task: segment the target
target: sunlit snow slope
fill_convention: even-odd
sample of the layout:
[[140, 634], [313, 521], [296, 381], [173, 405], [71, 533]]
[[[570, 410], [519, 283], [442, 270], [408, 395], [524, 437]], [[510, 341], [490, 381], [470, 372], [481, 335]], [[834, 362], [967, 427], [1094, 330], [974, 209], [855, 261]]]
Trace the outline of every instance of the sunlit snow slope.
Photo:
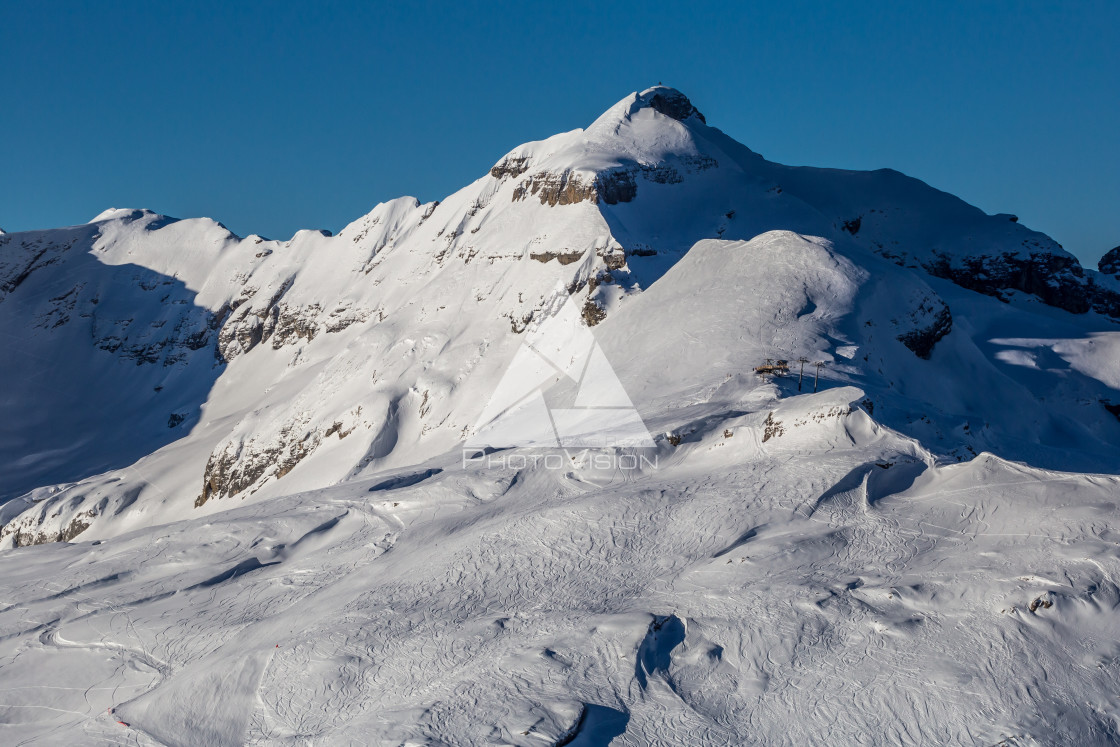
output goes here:
[[[1120, 280], [1085, 268], [1053, 241], [1005, 215], [992, 216], [896, 171], [854, 172], [774, 165], [712, 127], [682, 93], [660, 86], [623, 99], [588, 127], [514, 149], [480, 179], [437, 204], [403, 198], [379, 206], [335, 235], [305, 230], [287, 241], [235, 236], [211, 219], [176, 220], [141, 210], [109, 210], [83, 226], [0, 236], [0, 524], [0, 742], [176, 744], [800, 744], [813, 743], [1108, 744], [1119, 739], [1120, 651]], [[506, 448], [497, 462], [462, 457], [517, 350], [565, 303], [591, 332], [655, 443], [648, 448], [566, 450], [560, 470], [534, 459], [540, 449]], [[579, 406], [583, 388], [559, 374], [544, 395], [552, 407]], [[601, 453], [637, 456], [635, 469], [603, 468]], [[788, 376], [756, 375], [767, 358], [791, 361]]]

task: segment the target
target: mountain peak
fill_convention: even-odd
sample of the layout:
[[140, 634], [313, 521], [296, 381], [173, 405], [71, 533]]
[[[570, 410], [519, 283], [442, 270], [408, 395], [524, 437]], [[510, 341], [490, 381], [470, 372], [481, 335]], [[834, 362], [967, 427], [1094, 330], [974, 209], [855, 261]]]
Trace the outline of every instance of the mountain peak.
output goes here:
[[695, 107], [687, 96], [678, 90], [661, 84], [647, 89], [636, 95], [638, 108], [651, 108], [660, 113], [682, 122], [695, 115], [702, 122], [706, 124], [706, 120], [703, 114]]
[[[596, 133], [604, 133], [610, 138], [618, 134], [620, 128], [628, 126], [636, 121], [643, 121], [647, 123], [645, 137], [649, 137], [652, 131], [665, 130], [653, 123], [660, 118], [656, 116], [655, 112], [683, 124], [707, 124], [704, 116], [684, 93], [668, 86], [658, 85], [639, 92], [633, 92], [608, 109], [593, 123], [586, 129], [586, 134], [592, 138], [596, 137]], [[649, 130], [649, 125], [653, 125], [655, 130]], [[662, 119], [662, 125], [668, 124]]]

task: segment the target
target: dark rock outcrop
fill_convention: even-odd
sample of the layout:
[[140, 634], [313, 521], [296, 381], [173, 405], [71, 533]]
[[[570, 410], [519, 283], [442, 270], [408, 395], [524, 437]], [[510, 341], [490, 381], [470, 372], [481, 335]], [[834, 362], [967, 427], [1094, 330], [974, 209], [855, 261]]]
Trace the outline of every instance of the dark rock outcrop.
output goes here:
[[[321, 326], [318, 319], [324, 308], [318, 303], [303, 306], [289, 305], [280, 301], [291, 285], [291, 279], [281, 285], [263, 304], [253, 304], [256, 289], [245, 289], [241, 297], [226, 305], [218, 314], [221, 330], [218, 337], [217, 351], [223, 360], [228, 361], [240, 354], [247, 352], [263, 342], [270, 341], [274, 350], [301, 340], [310, 341], [317, 335]], [[337, 329], [344, 329], [348, 324], [333, 326]]]
[[306, 436], [289, 444], [271, 444], [258, 450], [252, 442], [228, 444], [210, 455], [204, 472], [202, 493], [195, 499], [194, 507], [200, 507], [212, 498], [219, 499], [235, 495], [256, 486], [270, 472], [278, 479], [290, 472], [318, 444], [308, 445]]
[[18, 245], [8, 248], [14, 239], [12, 235], [5, 234], [0, 240], [0, 247], [4, 252], [0, 259], [0, 301], [24, 282], [36, 270], [59, 262], [81, 236], [72, 237], [66, 244], [45, 243], [43, 237], [21, 240]]
[[1020, 291], [1037, 297], [1046, 304], [1079, 314], [1093, 310], [1105, 315], [1120, 318], [1120, 294], [1095, 283], [1092, 277], [1086, 276], [1084, 270], [1074, 257], [1042, 252], [1025, 256], [1008, 253], [999, 255], [968, 257], [955, 263], [943, 255], [923, 266], [931, 275], [947, 279], [962, 287], [1007, 301], [1006, 291]]
[[529, 254], [531, 259], [544, 263], [557, 259], [560, 265], [566, 265], [571, 264], [579, 260], [583, 257], [585, 252], [581, 251], [559, 253], [553, 252], [533, 253]]
[[310, 425], [308, 418], [304, 415], [285, 423], [275, 438], [264, 441], [254, 437], [229, 440], [212, 451], [205, 467], [202, 490], [193, 504], [198, 508], [211, 499], [221, 499], [248, 491], [253, 492], [271, 479], [280, 480], [320, 446], [324, 438], [337, 433], [341, 439], [352, 431], [354, 427], [346, 428], [340, 420], [322, 434]]
[[586, 325], [590, 327], [597, 325], [606, 318], [606, 312], [591, 299], [588, 298], [582, 310], [582, 317]]
[[918, 356], [923, 359], [928, 360], [936, 343], [951, 331], [953, 320], [948, 305], [942, 305], [940, 309], [933, 313], [933, 321], [927, 326], [899, 335], [897, 339]]
[[782, 422], [773, 418], [774, 413], [770, 411], [764, 424], [764, 432], [762, 442], [766, 442], [772, 438], [784, 435], [784, 427]]
[[660, 113], [679, 121], [683, 121], [695, 115], [700, 121], [706, 124], [706, 120], [704, 116], [683, 93], [670, 88], [661, 88], [648, 99], [649, 106]]
[[569, 169], [559, 173], [539, 172], [524, 179], [515, 188], [512, 198], [514, 202], [536, 195], [543, 203], [551, 206], [573, 204], [585, 201], [597, 204], [613, 205], [632, 201], [637, 195], [637, 177], [656, 184], [679, 184], [685, 179], [680, 169], [688, 173], [694, 173], [717, 167], [716, 159], [706, 156], [690, 156], [677, 159], [671, 163], [639, 164], [612, 167], [591, 174], [575, 172]]
[[37, 531], [24, 525], [14, 523], [4, 527], [3, 538], [12, 537], [12, 546], [16, 548], [58, 542], [69, 542], [90, 527], [90, 522], [97, 514], [96, 510], [88, 509], [75, 516], [66, 526], [55, 532], [44, 530]]
[[1104, 274], [1115, 275], [1120, 275], [1120, 245], [1106, 253], [1100, 260], [1098, 264], [1099, 271]]
[[513, 194], [514, 202], [531, 196], [537, 196], [543, 204], [552, 206], [574, 204], [585, 201], [595, 204], [603, 203], [612, 205], [633, 200], [638, 190], [631, 169], [618, 168], [605, 170], [592, 175], [585, 175], [569, 170], [556, 174], [544, 172], [528, 177], [519, 184]]
[[202, 491], [194, 503], [196, 508], [202, 506], [211, 498], [219, 498], [237, 493], [249, 487], [264, 471], [263, 465], [258, 471], [238, 469], [239, 450], [230, 449], [228, 446], [220, 451], [213, 452], [208, 459], [203, 478], [204, 482]]
[[500, 179], [508, 177], [518, 177], [527, 171], [529, 167], [529, 159], [526, 157], [507, 157], [494, 166], [490, 171], [490, 175], [495, 178]]

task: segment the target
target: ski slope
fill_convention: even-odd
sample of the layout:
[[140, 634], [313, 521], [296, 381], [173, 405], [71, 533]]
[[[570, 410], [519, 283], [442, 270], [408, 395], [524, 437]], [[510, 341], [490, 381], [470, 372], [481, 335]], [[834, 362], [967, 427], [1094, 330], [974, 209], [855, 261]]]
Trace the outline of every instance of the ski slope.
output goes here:
[[[235, 236], [213, 219], [177, 220], [142, 210], [109, 210], [83, 226], [0, 235], [0, 383], [0, 743], [147, 744], [1110, 744], [1117, 741], [1120, 450], [1120, 282], [1081, 266], [1050, 238], [892, 171], [852, 172], [772, 164], [711, 126], [682, 93], [660, 86], [626, 97], [588, 127], [513, 149], [488, 174], [437, 204], [403, 198], [381, 205], [337, 234], [303, 230], [287, 241]], [[550, 413], [577, 411], [597, 385], [636, 414], [654, 446], [554, 449], [547, 464], [537, 448], [504, 443], [484, 460], [462, 450], [481, 438], [528, 345], [539, 353], [561, 306], [598, 361], [541, 377], [540, 396]], [[791, 361], [789, 376], [757, 376], [766, 359]]]
[[[21, 601], [0, 613], [6, 693], [2, 714], [8, 744], [27, 738], [144, 744], [337, 743], [554, 744], [571, 734], [589, 744], [735, 743], [923, 743], [1106, 744], [1115, 738], [1117, 604], [1116, 477], [1042, 471], [983, 454], [970, 462], [938, 466], [917, 443], [886, 430], [849, 402], [863, 393], [844, 387], [774, 402], [771, 392], [751, 391], [721, 414], [709, 414], [679, 447], [659, 445], [660, 468], [639, 475], [601, 474], [574, 460], [570, 470], [464, 470], [458, 460], [428, 462], [419, 481], [394, 489], [380, 476], [234, 508], [221, 514], [133, 532], [99, 544], [52, 544], [23, 549], [5, 558], [4, 595]], [[785, 431], [764, 441], [769, 413]]]

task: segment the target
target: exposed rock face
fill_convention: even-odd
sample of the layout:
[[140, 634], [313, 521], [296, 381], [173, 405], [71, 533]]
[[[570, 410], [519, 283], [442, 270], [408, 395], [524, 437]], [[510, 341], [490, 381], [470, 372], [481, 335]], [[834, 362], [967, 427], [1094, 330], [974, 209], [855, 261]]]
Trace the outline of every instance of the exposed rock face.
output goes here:
[[583, 257], [585, 252], [579, 251], [556, 253], [555, 252], [531, 253], [529, 258], [543, 263], [547, 263], [555, 259], [562, 265], [566, 265], [571, 264], [579, 260]]
[[219, 499], [231, 496], [261, 485], [269, 478], [280, 479], [293, 469], [321, 443], [323, 435], [307, 428], [304, 422], [292, 422], [282, 428], [277, 441], [262, 444], [253, 439], [228, 442], [216, 449], [209, 457], [203, 477], [203, 488], [194, 505], [198, 508], [212, 498]]
[[200, 507], [211, 499], [220, 499], [246, 492], [250, 495], [270, 480], [280, 480], [323, 444], [325, 439], [335, 435], [340, 441], [350, 435], [357, 427], [362, 410], [361, 406], [324, 426], [314, 424], [312, 413], [304, 412], [285, 422], [275, 438], [265, 441], [252, 436], [233, 438], [221, 444], [210, 453], [204, 473], [202, 490], [195, 500], [194, 507]]
[[660, 88], [648, 101], [649, 105], [658, 112], [679, 121], [685, 120], [692, 116], [696, 116], [700, 121], [706, 123], [706, 119], [685, 95], [672, 89]]
[[500, 179], [508, 177], [517, 177], [526, 172], [529, 167], [529, 159], [526, 157], [509, 157], [496, 164], [490, 171], [490, 175], [495, 178]]
[[189, 310], [163, 335], [152, 335], [154, 331], [165, 326], [158, 322], [150, 324], [151, 329], [142, 330], [148, 334], [137, 335], [138, 329], [131, 329], [133, 320], [114, 320], [109, 323], [115, 326], [94, 339], [94, 343], [99, 349], [118, 354], [122, 358], [133, 360], [137, 365], [161, 363], [167, 367], [184, 359], [190, 351], [202, 349], [212, 343], [213, 333], [218, 325], [216, 316], [194, 306]]
[[69, 542], [85, 532], [99, 517], [117, 515], [126, 510], [135, 502], [143, 489], [142, 484], [123, 487], [118, 479], [110, 479], [92, 486], [79, 483], [63, 486], [53, 486], [33, 491], [29, 496], [34, 506], [0, 528], [0, 543], [11, 541], [12, 548], [58, 542]]
[[690, 174], [719, 166], [716, 159], [706, 156], [691, 156], [678, 159], [673, 163], [636, 164], [605, 169], [593, 174], [582, 174], [569, 170], [559, 173], [540, 172], [526, 178], [518, 185], [513, 194], [513, 202], [525, 199], [529, 196], [538, 196], [542, 203], [551, 206], [573, 204], [585, 201], [597, 204], [613, 205], [632, 201], [637, 195], [637, 180], [639, 176], [647, 181], [660, 184], [680, 184], [684, 178], [680, 167]]
[[775, 420], [773, 412], [770, 412], [764, 424], [764, 434], [761, 442], [766, 442], [772, 438], [784, 435], [784, 427], [781, 421]]
[[365, 309], [354, 309], [347, 305], [343, 305], [338, 307], [330, 313], [325, 321], [325, 331], [328, 333], [336, 333], [344, 330], [353, 324], [367, 321], [373, 313]]
[[195, 499], [194, 507], [200, 507], [212, 498], [218, 499], [232, 495], [247, 489], [257, 481], [271, 465], [274, 458], [279, 455], [279, 449], [268, 449], [253, 453], [251, 459], [241, 459], [245, 444], [240, 443], [228, 444], [210, 455], [204, 472], [202, 493]]
[[606, 312], [593, 301], [590, 297], [586, 302], [582, 310], [582, 317], [587, 326], [590, 327], [597, 325], [606, 318]]
[[1026, 258], [1013, 254], [964, 258], [961, 265], [954, 265], [946, 256], [939, 257], [937, 261], [925, 264], [924, 268], [932, 275], [950, 280], [959, 286], [1005, 300], [1005, 291], [1016, 290], [1036, 296], [1046, 304], [1078, 314], [1092, 310], [1120, 319], [1120, 294], [1100, 286], [1087, 277], [1075, 258], [1048, 253], [1035, 253]]
[[91, 509], [78, 515], [64, 528], [56, 532], [27, 530], [17, 525], [9, 525], [5, 527], [4, 535], [11, 537], [14, 548], [57, 542], [69, 542], [90, 527], [90, 520], [97, 514]]
[[929, 325], [900, 335], [896, 338], [919, 357], [928, 360], [936, 343], [951, 331], [953, 320], [949, 307], [941, 302], [940, 309], [922, 308], [932, 314], [933, 320]]
[[309, 341], [314, 338], [319, 328], [316, 318], [323, 308], [318, 303], [300, 307], [292, 307], [282, 304], [276, 307], [276, 315], [271, 340], [273, 349], [278, 349], [286, 345], [294, 344], [300, 340]]
[[[321, 329], [318, 317], [324, 309], [318, 303], [302, 306], [298, 306], [282, 303], [281, 299], [291, 285], [289, 280], [262, 305], [252, 303], [257, 289], [246, 289], [242, 297], [227, 305], [218, 315], [222, 320], [217, 350], [222, 359], [228, 361], [240, 354], [247, 352], [263, 342], [270, 341], [274, 350], [301, 340], [311, 341]], [[333, 318], [328, 326], [329, 331], [339, 331], [358, 319]]]
[[45, 243], [42, 237], [30, 240], [22, 240], [12, 246], [13, 237], [6, 234], [0, 240], [0, 301], [24, 282], [34, 271], [58, 262], [63, 254], [69, 250], [81, 237], [76, 235], [65, 244], [53, 243]]
[[1120, 274], [1120, 245], [1106, 253], [1100, 260], [1098, 264], [1098, 268], [1101, 273], [1113, 275]]
[[[85, 326], [94, 346], [140, 365], [161, 363], [170, 366], [183, 360], [192, 352], [210, 345], [222, 320], [216, 315], [192, 303], [193, 296], [177, 281], [138, 269], [133, 272], [132, 287], [141, 303], [127, 316], [104, 311], [103, 279], [111, 272], [88, 257], [87, 246], [97, 238], [96, 230], [79, 226], [65, 242], [48, 241], [42, 235], [20, 239], [15, 245], [9, 246], [15, 237], [7, 234], [0, 239], [0, 303], [37, 272], [62, 261], [85, 262], [83, 278], [67, 289], [38, 302], [32, 324], [36, 329], [52, 330], [72, 324]], [[151, 303], [141, 310], [148, 298]]]
[[633, 200], [637, 193], [637, 189], [633, 174], [629, 169], [618, 168], [605, 170], [593, 175], [584, 175], [568, 170], [558, 174], [538, 173], [523, 180], [514, 191], [513, 200], [518, 201], [531, 195], [539, 197], [541, 203], [551, 206], [574, 204], [585, 201], [595, 204], [603, 203], [612, 205]]

